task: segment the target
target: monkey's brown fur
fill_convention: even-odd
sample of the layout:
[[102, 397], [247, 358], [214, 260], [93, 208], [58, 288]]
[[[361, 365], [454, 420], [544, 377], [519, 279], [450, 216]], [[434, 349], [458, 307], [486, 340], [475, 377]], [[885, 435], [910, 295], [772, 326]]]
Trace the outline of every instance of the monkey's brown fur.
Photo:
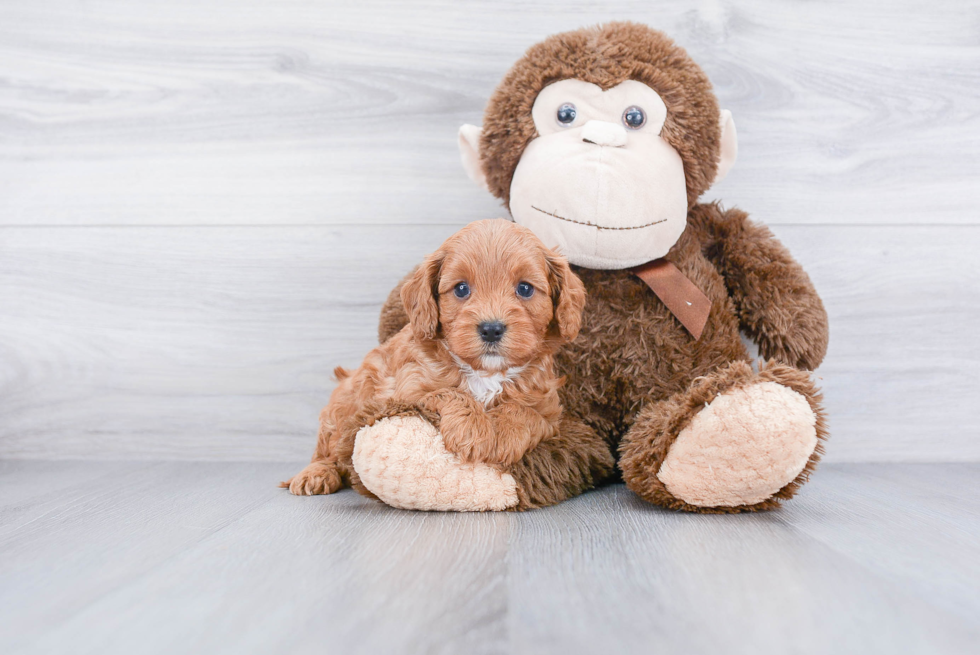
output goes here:
[[[651, 290], [629, 270], [597, 270], [575, 267], [588, 292], [580, 336], [556, 355], [556, 368], [569, 381], [560, 391], [565, 413], [558, 436], [542, 443], [510, 470], [518, 482], [521, 509], [554, 504], [585, 490], [611, 475], [612, 454], [618, 451], [623, 478], [632, 490], [657, 505], [697, 512], [732, 512], [770, 509], [792, 496], [813, 470], [827, 435], [820, 394], [806, 372], [821, 364], [828, 344], [828, 328], [825, 310], [806, 273], [766, 228], [751, 222], [743, 211], [695, 202], [713, 181], [719, 158], [719, 109], [706, 76], [684, 51], [659, 32], [628, 22], [556, 35], [535, 46], [512, 68], [490, 99], [484, 121], [481, 155], [490, 190], [507, 204], [514, 170], [525, 147], [536, 134], [530, 111], [538, 92], [550, 82], [574, 77], [607, 89], [630, 78], [647, 84], [660, 94], [668, 109], [662, 137], [681, 155], [686, 175], [689, 208], [686, 231], [666, 256], [712, 300], [710, 315], [700, 339], [695, 341]], [[692, 506], [671, 495], [656, 476], [672, 443], [705, 404], [722, 392], [760, 381], [775, 381], [803, 395], [816, 415], [817, 448], [801, 473], [769, 499], [753, 505], [713, 507]], [[406, 322], [395, 290], [383, 308], [378, 335], [383, 342]], [[766, 362], [756, 374], [738, 334], [740, 328], [756, 341]]]

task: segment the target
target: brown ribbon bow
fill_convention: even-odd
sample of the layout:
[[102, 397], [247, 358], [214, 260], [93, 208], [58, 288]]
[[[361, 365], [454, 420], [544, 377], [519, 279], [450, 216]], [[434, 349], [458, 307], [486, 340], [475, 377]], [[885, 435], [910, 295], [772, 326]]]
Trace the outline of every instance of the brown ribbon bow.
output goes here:
[[711, 300], [671, 262], [661, 258], [640, 266], [633, 269], [633, 273], [647, 284], [657, 296], [696, 340], [700, 338], [711, 308]]

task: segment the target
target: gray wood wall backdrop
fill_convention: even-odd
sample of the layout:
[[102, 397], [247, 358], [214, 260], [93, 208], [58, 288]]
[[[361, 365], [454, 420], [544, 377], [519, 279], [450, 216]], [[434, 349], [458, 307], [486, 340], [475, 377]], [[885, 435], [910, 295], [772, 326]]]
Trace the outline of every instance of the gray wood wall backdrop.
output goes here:
[[980, 347], [976, 337], [980, 308], [980, 10], [977, 3], [895, 0], [869, 2], [691, 1], [429, 2], [234, 0], [136, 1], [11, 0], [0, 4], [0, 458], [304, 459], [311, 453], [317, 412], [329, 395], [333, 365], [354, 365], [373, 343], [380, 301], [400, 276], [462, 223], [502, 214], [501, 207], [464, 177], [454, 145], [458, 124], [477, 122], [494, 84], [525, 48], [548, 34], [611, 19], [635, 19], [666, 30], [708, 71], [722, 104], [734, 112], [740, 136], [740, 160], [728, 179], [709, 195], [746, 209], [773, 229], [810, 271], [831, 312], [833, 341], [821, 374], [834, 433], [827, 460], [980, 460]]

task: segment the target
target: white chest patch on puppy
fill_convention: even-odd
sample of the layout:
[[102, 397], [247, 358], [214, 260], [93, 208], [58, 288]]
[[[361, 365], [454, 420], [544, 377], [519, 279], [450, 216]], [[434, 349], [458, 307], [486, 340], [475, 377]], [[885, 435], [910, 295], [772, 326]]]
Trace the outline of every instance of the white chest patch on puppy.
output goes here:
[[462, 372], [468, 388], [471, 394], [477, 401], [488, 404], [502, 392], [504, 383], [513, 380], [523, 371], [525, 367], [510, 367], [504, 372], [492, 372], [476, 370], [451, 353], [454, 360]]

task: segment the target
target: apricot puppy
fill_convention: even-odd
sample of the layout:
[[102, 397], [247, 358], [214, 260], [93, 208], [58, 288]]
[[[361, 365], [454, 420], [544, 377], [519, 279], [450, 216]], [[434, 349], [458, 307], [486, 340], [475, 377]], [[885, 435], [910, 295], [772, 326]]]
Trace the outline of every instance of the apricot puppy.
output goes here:
[[564, 258], [545, 247], [529, 229], [501, 219], [474, 222], [450, 237], [436, 252], [428, 256], [402, 288], [400, 296], [410, 323], [367, 356], [356, 371], [335, 370], [339, 383], [321, 414], [318, 442], [310, 465], [283, 485], [296, 495], [328, 494], [351, 484], [363, 491], [351, 461], [356, 430], [382, 417], [408, 412], [422, 413], [439, 427], [447, 449], [465, 462], [483, 462], [503, 469], [519, 461], [526, 452], [557, 431], [561, 410], [557, 390], [562, 383], [553, 372], [553, 354], [562, 343], [578, 336], [585, 299], [585, 289]]

